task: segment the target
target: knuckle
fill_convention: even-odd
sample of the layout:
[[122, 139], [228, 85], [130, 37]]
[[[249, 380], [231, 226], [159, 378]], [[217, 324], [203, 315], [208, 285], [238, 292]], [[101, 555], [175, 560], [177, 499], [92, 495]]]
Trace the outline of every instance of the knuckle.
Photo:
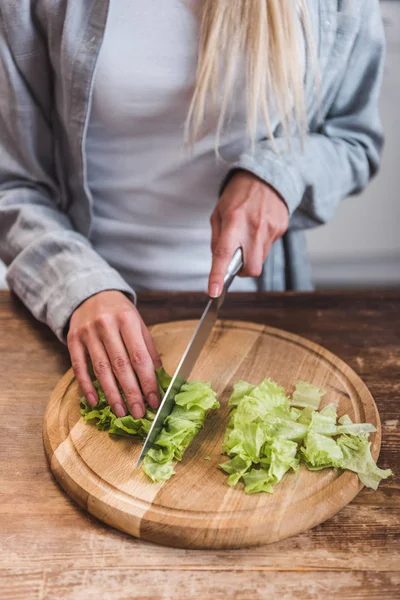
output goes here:
[[148, 360], [148, 356], [144, 350], [133, 350], [130, 357], [132, 363], [136, 366], [139, 367], [147, 364]]
[[226, 260], [231, 258], [231, 253], [229, 249], [225, 246], [217, 246], [215, 249], [214, 253], [214, 257], [218, 259]]
[[79, 328], [75, 331], [76, 339], [82, 338], [83, 339], [87, 338], [90, 332], [91, 328], [91, 324], [90, 322], [86, 322], [82, 324], [81, 324]]
[[102, 331], [107, 330], [111, 325], [113, 321], [111, 315], [107, 314], [102, 314], [98, 316], [97, 316], [95, 320], [95, 324], [98, 329]]
[[226, 220], [230, 223], [235, 223], [239, 222], [242, 218], [242, 211], [238, 208], [231, 208], [226, 211], [225, 216]]
[[81, 361], [77, 360], [72, 360], [71, 365], [72, 363], [72, 368], [76, 377], [82, 380], [85, 374], [85, 367], [83, 363]]
[[78, 340], [79, 336], [77, 330], [73, 329], [74, 330], [70, 330], [67, 335], [67, 342], [68, 346]]
[[267, 221], [261, 216], [253, 212], [249, 214], [248, 219], [248, 226], [249, 226], [251, 230], [259, 230], [263, 229], [266, 224]]
[[114, 372], [119, 374], [119, 373], [123, 372], [130, 366], [130, 362], [127, 356], [121, 355], [116, 355], [112, 360], [112, 364]]
[[124, 310], [119, 313], [118, 318], [120, 325], [123, 326], [130, 325], [132, 321], [132, 311], [130, 310]]
[[110, 364], [107, 360], [103, 359], [98, 359], [93, 362], [93, 368], [95, 373], [97, 377], [101, 377], [108, 374], [110, 372], [110, 368], [111, 368]]

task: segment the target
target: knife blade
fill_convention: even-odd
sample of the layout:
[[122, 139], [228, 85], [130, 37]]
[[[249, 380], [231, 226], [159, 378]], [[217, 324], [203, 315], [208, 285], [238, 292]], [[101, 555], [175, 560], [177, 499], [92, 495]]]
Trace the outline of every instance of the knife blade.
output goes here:
[[210, 298], [191, 339], [181, 359], [161, 402], [142, 449], [136, 465], [138, 467], [154, 443], [162, 429], [166, 418], [169, 416], [175, 403], [174, 399], [176, 394], [179, 392], [183, 384], [187, 381], [217, 319], [220, 308], [224, 302], [225, 296], [234, 278], [243, 266], [243, 256], [242, 249], [238, 248], [235, 252], [229, 265], [224, 281], [223, 291], [218, 298]]

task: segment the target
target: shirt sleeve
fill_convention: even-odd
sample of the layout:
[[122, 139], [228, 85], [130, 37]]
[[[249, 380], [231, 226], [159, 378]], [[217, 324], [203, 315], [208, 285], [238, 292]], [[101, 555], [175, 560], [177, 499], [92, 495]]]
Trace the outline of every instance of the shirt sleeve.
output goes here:
[[383, 136], [379, 113], [379, 98], [383, 68], [385, 44], [383, 27], [378, 0], [363, 0], [359, 27], [344, 74], [339, 81], [336, 94], [319, 128], [308, 135], [302, 144], [294, 139], [290, 149], [285, 139], [277, 137], [275, 149], [270, 140], [259, 141], [254, 153], [244, 152], [232, 166], [222, 187], [236, 169], [243, 169], [251, 172], [276, 189], [289, 208], [291, 229], [304, 229], [325, 223], [333, 214], [338, 204], [344, 197], [361, 191], [378, 169], [383, 145]]
[[[116, 270], [112, 269], [94, 250], [86, 237], [76, 231], [69, 217], [60, 207], [60, 190], [57, 180], [53, 154], [54, 143], [50, 117], [52, 108], [51, 101], [50, 69], [45, 46], [39, 36], [31, 42], [32, 50], [29, 54], [17, 55], [13, 35], [10, 43], [7, 29], [8, 18], [0, 4], [0, 248], [0, 258], [8, 265], [7, 280], [10, 287], [38, 320], [47, 323], [61, 341], [65, 341], [66, 326], [74, 309], [90, 296], [104, 290], [121, 290], [135, 302], [135, 293]], [[36, 91], [23, 75], [26, 68], [36, 70], [38, 82]]]

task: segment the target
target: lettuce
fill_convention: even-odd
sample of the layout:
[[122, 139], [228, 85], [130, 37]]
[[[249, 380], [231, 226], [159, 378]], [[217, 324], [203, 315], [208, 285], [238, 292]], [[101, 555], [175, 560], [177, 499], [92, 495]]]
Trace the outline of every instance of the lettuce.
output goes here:
[[220, 465], [220, 468], [226, 472], [230, 476], [228, 479], [228, 485], [234, 486], [239, 480], [248, 470], [251, 466], [252, 461], [248, 458], [243, 458], [238, 455], [232, 459]]
[[182, 460], [184, 452], [196, 434], [202, 429], [207, 412], [220, 406], [215, 393], [212, 389], [210, 383], [198, 382], [187, 382], [182, 386], [180, 391], [175, 397], [175, 405], [170, 415], [166, 418], [164, 426], [153, 447], [146, 456], [143, 462], [143, 471], [154, 481], [164, 481], [168, 479], [174, 474], [173, 465], [176, 460]]
[[[182, 460], [184, 452], [191, 442], [193, 438], [202, 428], [208, 411], [219, 407], [216, 395], [209, 383], [199, 382], [185, 382], [175, 397], [175, 405], [171, 413], [167, 418], [154, 446], [150, 449], [143, 462], [143, 471], [154, 482], [166, 481], [175, 473], [173, 466], [176, 460]], [[97, 428], [118, 436], [146, 438], [156, 414], [147, 407], [145, 416], [140, 419], [136, 419], [129, 415], [119, 418], [112, 413], [99, 382], [95, 379], [94, 384], [97, 390], [99, 399], [98, 404], [92, 409], [85, 398], [81, 398], [81, 415], [85, 421], [94, 421]], [[171, 381], [171, 377], [162, 369], [155, 371], [161, 395], [165, 392]]]
[[[137, 437], [145, 437], [150, 429], [151, 424], [155, 417], [155, 412], [146, 407], [146, 412], [144, 417], [140, 419], [135, 419], [130, 415], [119, 418], [112, 412], [99, 381], [95, 379], [93, 383], [98, 395], [98, 404], [93, 408], [90, 406], [85, 397], [80, 397], [80, 411], [82, 416], [85, 421], [94, 421], [97, 429], [109, 431], [109, 433], [126, 437], [136, 436]], [[159, 384], [160, 382], [160, 377], [164, 377], [164, 369], [155, 372]], [[122, 396], [125, 402], [125, 397], [122, 391]]]
[[304, 446], [301, 447], [300, 451], [306, 463], [312, 467], [317, 467], [321, 468], [337, 466], [338, 461], [343, 458], [342, 451], [334, 439], [309, 430], [304, 441]]
[[391, 470], [378, 469], [370, 453], [369, 433], [374, 432], [376, 427], [367, 423], [353, 423], [347, 414], [337, 419], [337, 406], [331, 403], [318, 410], [324, 392], [308, 382], [297, 381], [292, 398], [287, 397], [284, 389], [267, 378], [258, 387], [240, 380], [234, 387], [229, 403], [231, 411], [222, 449], [230, 459], [218, 466], [229, 475], [227, 484], [234, 486], [241, 480], [244, 484], [245, 492], [249, 494], [261, 492], [273, 493], [274, 488], [282, 479], [288, 471], [297, 471], [301, 462], [310, 470], [329, 468], [348, 469], [356, 472], [364, 485], [375, 489], [381, 479], [391, 475]]
[[268, 471], [262, 468], [258, 469], [252, 469], [243, 476], [245, 487], [245, 492], [249, 494], [260, 492], [273, 493], [273, 488]]
[[321, 397], [325, 394], [325, 390], [320, 390], [312, 384], [302, 381], [297, 381], [295, 385], [295, 390], [292, 396], [291, 403], [298, 407], [306, 407], [310, 406], [314, 409], [318, 409], [320, 404]]
[[392, 471], [389, 469], [384, 470], [379, 468], [374, 461], [370, 452], [371, 445], [366, 436], [346, 435], [342, 435], [337, 439], [337, 443], [341, 450], [343, 457], [340, 461], [339, 466], [343, 469], [347, 469], [358, 473], [359, 478], [363, 485], [376, 490], [381, 480], [387, 478], [392, 475]]
[[175, 474], [173, 466], [173, 461], [169, 461], [164, 463], [159, 463], [155, 461], [149, 460], [147, 454], [144, 460], [143, 470], [150, 479], [154, 482], [158, 482], [165, 481]]
[[[251, 494], [260, 492], [273, 493], [275, 487], [288, 472], [297, 470], [302, 462], [310, 471], [328, 468], [347, 469], [357, 473], [362, 484], [376, 490], [381, 480], [392, 475], [391, 469], [381, 470], [372, 458], [368, 436], [377, 429], [370, 423], [353, 423], [348, 414], [338, 418], [336, 404], [329, 404], [318, 411], [323, 392], [309, 382], [297, 381], [291, 399], [283, 388], [267, 378], [258, 386], [242, 381], [235, 383], [229, 403], [231, 410], [222, 448], [229, 459], [218, 466], [228, 475], [228, 485], [235, 486], [242, 480], [246, 494]], [[167, 481], [174, 473], [174, 462], [182, 460], [184, 453], [196, 434], [202, 429], [207, 413], [220, 405], [209, 383], [199, 382], [185, 382], [176, 393], [174, 407], [156, 441], [143, 461], [143, 471], [154, 482]], [[93, 421], [97, 428], [117, 436], [145, 438], [149, 431], [156, 414], [147, 407], [145, 417], [136, 420], [130, 415], [119, 418], [112, 413], [99, 382], [94, 380], [99, 399], [97, 406], [93, 408], [81, 397], [81, 413], [84, 421]], [[166, 391], [172, 378], [161, 368], [156, 374], [161, 396]]]

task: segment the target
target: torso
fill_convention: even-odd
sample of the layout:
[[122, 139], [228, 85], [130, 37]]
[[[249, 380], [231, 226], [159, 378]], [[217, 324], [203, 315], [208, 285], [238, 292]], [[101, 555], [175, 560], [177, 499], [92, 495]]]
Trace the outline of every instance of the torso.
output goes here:
[[[86, 147], [89, 185], [94, 201], [92, 243], [102, 256], [123, 275], [132, 286], [138, 289], [206, 289], [211, 260], [209, 219], [217, 201], [220, 186], [230, 164], [246, 148], [245, 97], [238, 97], [228, 132], [222, 135], [220, 151], [224, 161], [217, 161], [214, 149], [214, 135], [212, 131], [197, 144], [192, 155], [183, 145], [183, 129], [195, 81], [198, 22], [185, 0], [120, 0], [111, 2], [105, 34], [96, 69]], [[237, 278], [234, 289], [250, 291], [257, 288], [256, 280]], [[260, 124], [258, 137], [267, 136], [265, 128]]]

